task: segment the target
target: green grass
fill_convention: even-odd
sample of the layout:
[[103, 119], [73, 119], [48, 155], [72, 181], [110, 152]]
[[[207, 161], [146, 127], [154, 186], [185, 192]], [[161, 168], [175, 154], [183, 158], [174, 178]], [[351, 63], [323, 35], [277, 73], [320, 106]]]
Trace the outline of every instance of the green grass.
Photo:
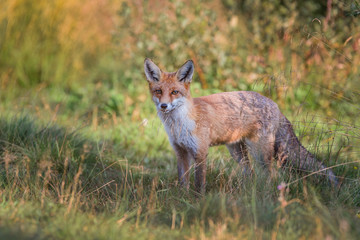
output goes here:
[[[0, 118], [0, 151], [2, 158], [1, 185], [0, 224], [2, 236], [21, 239], [115, 239], [122, 238], [126, 239], [188, 238], [268, 238], [275, 236], [280, 239], [295, 239], [301, 237], [315, 238], [324, 237], [355, 239], [360, 234], [358, 226], [360, 222], [356, 215], [360, 204], [360, 196], [359, 172], [351, 164], [333, 170], [344, 178], [339, 189], [333, 189], [328, 182], [318, 176], [297, 181], [305, 173], [297, 173], [286, 168], [278, 169], [276, 176], [272, 176], [262, 168], [256, 168], [253, 175], [243, 175], [235, 162], [221, 148], [212, 150], [209, 158], [207, 178], [207, 193], [201, 197], [192, 188], [188, 193], [177, 185], [176, 164], [167, 148], [158, 151], [156, 155], [140, 159], [135, 158], [140, 153], [129, 153], [130, 159], [121, 157], [116, 148], [131, 149], [131, 146], [123, 146], [121, 140], [113, 140], [98, 142], [87, 139], [78, 132], [73, 132], [51, 125], [42, 125], [35, 122], [28, 117]], [[294, 182], [284, 189], [277, 189], [282, 182]], [[346, 162], [346, 159], [339, 159], [338, 163]]]

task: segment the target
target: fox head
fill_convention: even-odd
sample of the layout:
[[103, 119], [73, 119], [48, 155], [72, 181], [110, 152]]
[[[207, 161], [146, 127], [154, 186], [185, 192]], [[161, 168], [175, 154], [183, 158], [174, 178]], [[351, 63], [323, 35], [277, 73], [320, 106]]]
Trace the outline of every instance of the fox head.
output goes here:
[[189, 60], [183, 64], [183, 66], [178, 69], [178, 71], [170, 73], [164, 72], [154, 63], [150, 59], [146, 58], [144, 62], [144, 68], [146, 77], [149, 84], [149, 88], [152, 95], [152, 99], [154, 102], [159, 112], [168, 113], [172, 111], [185, 104], [186, 100], [191, 97], [190, 94], [190, 84], [192, 80], [194, 69], [194, 65], [192, 60]]

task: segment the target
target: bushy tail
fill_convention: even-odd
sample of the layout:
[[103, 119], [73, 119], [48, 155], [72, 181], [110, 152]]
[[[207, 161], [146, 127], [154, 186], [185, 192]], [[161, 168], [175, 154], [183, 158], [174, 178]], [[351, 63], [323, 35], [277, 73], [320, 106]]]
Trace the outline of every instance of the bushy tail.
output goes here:
[[336, 185], [338, 184], [337, 179], [333, 172], [329, 169], [328, 169], [309, 152], [308, 152], [306, 148], [302, 146], [300, 142], [296, 136], [294, 132], [291, 124], [288, 119], [283, 115], [280, 126], [277, 132], [276, 137], [275, 149], [280, 161], [290, 162], [293, 166], [301, 170], [312, 172], [319, 171], [319, 174], [323, 174], [327, 175], [332, 184]]

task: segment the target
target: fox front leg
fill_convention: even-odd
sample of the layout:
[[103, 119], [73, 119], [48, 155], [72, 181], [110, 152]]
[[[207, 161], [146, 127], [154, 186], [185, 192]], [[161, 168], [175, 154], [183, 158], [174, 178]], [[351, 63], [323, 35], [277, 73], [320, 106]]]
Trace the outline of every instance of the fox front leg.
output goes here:
[[196, 191], [202, 194], [206, 193], [205, 192], [206, 186], [206, 160], [208, 152], [207, 153], [207, 149], [206, 152], [203, 152], [196, 155], [195, 160], [195, 185]]
[[189, 189], [190, 168], [191, 156], [188, 152], [184, 149], [176, 145], [175, 144], [174, 149], [176, 153], [177, 160], [178, 178], [179, 182], [181, 186], [187, 188], [185, 189]]

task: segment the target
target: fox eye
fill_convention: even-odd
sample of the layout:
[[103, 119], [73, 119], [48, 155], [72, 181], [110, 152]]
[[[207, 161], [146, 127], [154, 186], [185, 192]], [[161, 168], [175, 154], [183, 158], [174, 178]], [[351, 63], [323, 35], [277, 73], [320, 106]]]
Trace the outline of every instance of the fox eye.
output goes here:
[[177, 95], [179, 91], [175, 90], [170, 93], [173, 95]]
[[155, 90], [155, 93], [158, 94], [162, 94], [162, 90]]

